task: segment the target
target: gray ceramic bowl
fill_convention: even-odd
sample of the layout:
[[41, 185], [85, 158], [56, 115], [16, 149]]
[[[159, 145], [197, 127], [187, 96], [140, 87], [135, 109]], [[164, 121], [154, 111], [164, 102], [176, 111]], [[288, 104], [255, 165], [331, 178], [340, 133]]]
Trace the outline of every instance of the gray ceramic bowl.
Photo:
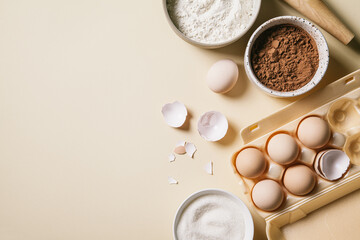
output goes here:
[[[319, 83], [323, 77], [327, 69], [329, 61], [329, 51], [327, 43], [323, 35], [318, 28], [315, 27], [314, 24], [302, 18], [294, 16], [281, 16], [268, 20], [255, 30], [250, 39], [248, 43], [245, 51], [244, 62], [246, 73], [249, 79], [257, 86], [262, 90], [271, 96], [285, 98], [289, 97], [293, 97], [301, 95], [309, 91], [315, 87]], [[304, 86], [294, 91], [286, 92], [282, 92], [274, 90], [263, 85], [258, 79], [253, 71], [251, 63], [251, 50], [255, 41], [260, 35], [264, 31], [272, 27], [281, 24], [291, 24], [299, 27], [303, 29], [315, 40], [319, 54], [319, 66], [314, 76], [311, 81]]]
[[260, 8], [261, 4], [261, 0], [254, 0], [254, 10], [250, 20], [246, 28], [244, 29], [237, 35], [233, 38], [223, 42], [213, 43], [204, 43], [197, 41], [194, 40], [187, 37], [180, 31], [177, 28], [170, 17], [167, 8], [166, 4], [167, 0], [163, 0], [163, 7], [167, 21], [174, 32], [181, 38], [185, 41], [193, 45], [204, 48], [209, 49], [213, 49], [223, 47], [228, 45], [240, 39], [251, 27], [254, 23], [258, 15]]

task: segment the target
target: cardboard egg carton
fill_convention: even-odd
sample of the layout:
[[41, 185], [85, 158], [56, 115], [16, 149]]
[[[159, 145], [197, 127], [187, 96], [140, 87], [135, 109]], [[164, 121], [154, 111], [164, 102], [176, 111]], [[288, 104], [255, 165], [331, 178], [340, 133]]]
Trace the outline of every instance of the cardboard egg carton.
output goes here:
[[[265, 179], [272, 179], [278, 182], [282, 187], [282, 179], [284, 172], [288, 167], [298, 163], [308, 166], [313, 170], [317, 177], [317, 184], [312, 192], [304, 196], [297, 196], [290, 193], [283, 187], [286, 198], [280, 208], [272, 212], [266, 212], [259, 209], [253, 204], [256, 210], [266, 221], [266, 232], [269, 239], [284, 239], [280, 228], [285, 225], [290, 224], [304, 217], [309, 213], [359, 188], [360, 188], [360, 69], [336, 81], [315, 93], [295, 102], [279, 111], [241, 130], [242, 144], [232, 156], [231, 163], [235, 174], [239, 177], [241, 186], [252, 204], [251, 191], [254, 185], [259, 181]], [[297, 139], [296, 134], [297, 127], [300, 121], [306, 117], [312, 115], [319, 116], [327, 121], [332, 131], [332, 136], [327, 145], [319, 149], [311, 149], [306, 147]], [[344, 176], [340, 179], [336, 181], [330, 181], [323, 178], [316, 174], [313, 164], [315, 159], [316, 154], [325, 149], [339, 149], [345, 152], [350, 159], [351, 163], [350, 167]], [[265, 148], [268, 139], [273, 135], [284, 131], [294, 137], [301, 149], [301, 153], [295, 162], [287, 166], [280, 165], [271, 160], [267, 154]], [[267, 168], [263, 175], [255, 179], [248, 179], [240, 175], [236, 168], [236, 158], [239, 152], [243, 149], [251, 146], [256, 147], [263, 152], [267, 161]]]

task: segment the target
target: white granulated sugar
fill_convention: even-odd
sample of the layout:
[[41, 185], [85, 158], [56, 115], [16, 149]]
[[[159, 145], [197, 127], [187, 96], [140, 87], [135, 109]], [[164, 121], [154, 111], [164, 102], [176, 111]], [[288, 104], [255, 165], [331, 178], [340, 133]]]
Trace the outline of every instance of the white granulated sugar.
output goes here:
[[235, 37], [248, 26], [251, 17], [252, 17], [254, 6], [254, 0], [167, 0], [167, 7], [170, 17], [177, 28], [187, 37], [193, 40], [203, 43], [222, 43]]
[[240, 240], [244, 239], [245, 231], [245, 223], [242, 208], [231, 199], [222, 195], [205, 195], [195, 199], [189, 206], [187, 206], [184, 210], [179, 220], [176, 231], [177, 239], [182, 240]]

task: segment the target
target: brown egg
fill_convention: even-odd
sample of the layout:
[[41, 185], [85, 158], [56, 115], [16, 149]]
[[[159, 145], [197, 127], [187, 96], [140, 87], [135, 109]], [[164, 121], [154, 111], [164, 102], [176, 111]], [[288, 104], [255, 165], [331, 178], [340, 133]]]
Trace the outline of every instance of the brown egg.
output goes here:
[[267, 151], [271, 159], [276, 162], [280, 164], [285, 165], [290, 163], [296, 160], [297, 157], [299, 152], [299, 148], [294, 138], [291, 136], [287, 134], [283, 133], [279, 133], [279, 134], [274, 135], [269, 141], [267, 145]]
[[236, 167], [239, 173], [243, 176], [249, 178], [255, 178], [261, 175], [264, 171], [266, 167], [266, 161], [263, 154], [260, 150], [250, 147], [252, 148], [246, 148], [239, 153], [236, 159]]
[[314, 188], [316, 184], [316, 177], [314, 173], [309, 167], [302, 165], [298, 165], [290, 167], [284, 173], [283, 181], [285, 188], [290, 192], [295, 195], [301, 195], [299, 196], [305, 195], [311, 192]]
[[252, 199], [255, 205], [259, 208], [265, 211], [273, 211], [280, 207], [283, 201], [284, 197], [284, 193], [281, 186], [276, 182], [273, 180], [266, 179], [268, 180], [263, 180], [257, 183], [254, 187], [251, 194], [252, 194]]
[[297, 131], [297, 135], [300, 141], [307, 147], [315, 149], [323, 147], [329, 140], [331, 136], [331, 133], [330, 128], [327, 122], [321, 118], [319, 117], [314, 116], [306, 118], [300, 123], [300, 124]]

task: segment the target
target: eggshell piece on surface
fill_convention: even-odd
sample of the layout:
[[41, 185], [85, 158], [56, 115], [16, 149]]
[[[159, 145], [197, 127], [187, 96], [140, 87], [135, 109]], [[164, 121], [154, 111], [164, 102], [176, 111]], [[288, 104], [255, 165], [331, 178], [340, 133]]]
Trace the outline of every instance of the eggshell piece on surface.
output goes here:
[[178, 146], [185, 146], [186, 142], [187, 141], [182, 140], [180, 141], [178, 141], [175, 146], [177, 147]]
[[168, 158], [169, 162], [171, 162], [175, 161], [176, 158], [174, 154], [172, 153], [170, 154], [169, 154]]
[[175, 128], [180, 127], [183, 125], [186, 119], [187, 115], [187, 110], [184, 104], [180, 103], [182, 102], [174, 101], [176, 102], [165, 104], [162, 108], [162, 113], [166, 123], [170, 126]]
[[212, 65], [208, 72], [206, 77], [206, 81], [208, 86], [213, 92], [218, 93], [225, 93], [229, 91], [233, 88], [237, 81], [239, 72], [238, 69], [237, 65], [234, 61], [227, 59], [222, 60], [218, 61]]
[[172, 177], [168, 177], [168, 183], [171, 184], [178, 184], [178, 181]]
[[295, 161], [299, 153], [299, 147], [296, 142], [294, 138], [287, 134], [283, 133], [280, 133], [273, 136], [272, 136], [267, 145], [267, 151], [271, 159], [276, 162], [280, 164], [285, 165]]
[[204, 166], [204, 170], [210, 175], [213, 175], [213, 162], [211, 161]]
[[284, 197], [284, 193], [281, 186], [276, 182], [273, 180], [266, 179], [261, 181], [256, 184], [255, 185], [252, 190], [252, 199], [255, 205], [259, 208], [265, 211], [273, 211], [280, 207], [283, 201]]
[[198, 131], [201, 137], [208, 141], [217, 141], [221, 139], [226, 135], [228, 128], [228, 122], [226, 118], [222, 113], [215, 111], [210, 111], [203, 114], [198, 121]]
[[185, 146], [177, 146], [176, 148], [175, 146], [174, 153], [181, 155], [185, 154], [186, 152]]
[[239, 173], [243, 176], [247, 178], [255, 178], [261, 175], [264, 171], [266, 167], [266, 161], [264, 156], [262, 152], [259, 150], [255, 148], [251, 147], [252, 148], [246, 148], [241, 151], [238, 155], [236, 159], [236, 167]]
[[316, 177], [313, 171], [308, 167], [304, 165], [295, 165], [297, 166], [292, 166], [287, 169], [284, 174], [283, 182], [286, 189], [292, 194], [301, 196], [310, 193], [314, 188], [316, 184]]
[[300, 122], [297, 132], [297, 135], [300, 141], [307, 147], [315, 149], [323, 147], [325, 145], [329, 142], [331, 135], [331, 131], [329, 126], [327, 122], [321, 118], [316, 116], [312, 116], [306, 118]]
[[189, 157], [193, 158], [193, 156], [197, 149], [196, 148], [194, 144], [189, 142], [186, 142], [185, 145], [185, 149], [186, 153]]

